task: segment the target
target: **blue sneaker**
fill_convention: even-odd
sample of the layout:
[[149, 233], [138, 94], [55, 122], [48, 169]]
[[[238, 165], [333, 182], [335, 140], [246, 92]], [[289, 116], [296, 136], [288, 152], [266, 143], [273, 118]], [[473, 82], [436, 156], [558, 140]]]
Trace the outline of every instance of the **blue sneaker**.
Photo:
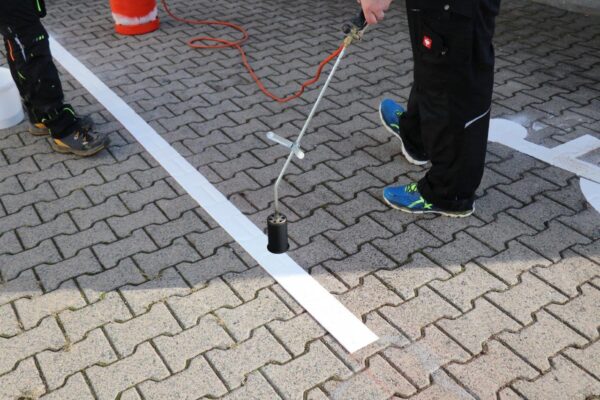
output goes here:
[[453, 217], [467, 217], [474, 213], [474, 207], [468, 210], [462, 211], [453, 211], [443, 210], [426, 201], [419, 192], [416, 183], [412, 183], [404, 186], [390, 187], [385, 188], [383, 194], [384, 201], [393, 208], [409, 213], [420, 214], [430, 213]]
[[405, 111], [403, 107], [390, 99], [384, 99], [380, 104], [379, 111], [381, 120], [383, 125], [388, 131], [396, 136], [400, 141], [402, 153], [409, 163], [416, 165], [424, 165], [429, 161], [427, 156], [413, 148], [403, 138], [400, 130], [399, 121], [400, 117]]

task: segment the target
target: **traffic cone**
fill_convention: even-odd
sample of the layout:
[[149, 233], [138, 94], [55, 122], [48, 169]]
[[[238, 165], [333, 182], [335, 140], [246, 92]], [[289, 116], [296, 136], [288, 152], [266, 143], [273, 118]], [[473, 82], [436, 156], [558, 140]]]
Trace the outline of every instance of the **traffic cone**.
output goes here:
[[115, 21], [115, 28], [116, 32], [125, 35], [136, 35], [148, 33], [154, 31], [159, 28], [160, 23], [159, 21], [156, 0], [110, 0], [112, 15]]

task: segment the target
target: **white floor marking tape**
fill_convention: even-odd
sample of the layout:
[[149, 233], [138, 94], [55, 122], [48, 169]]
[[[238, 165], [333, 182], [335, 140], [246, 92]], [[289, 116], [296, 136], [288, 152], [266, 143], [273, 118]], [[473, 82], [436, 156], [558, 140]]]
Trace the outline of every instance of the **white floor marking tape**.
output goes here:
[[518, 123], [503, 119], [492, 119], [490, 123], [489, 140], [505, 145], [549, 164], [568, 171], [580, 177], [580, 185], [582, 192], [588, 201], [600, 213], [600, 167], [577, 158], [600, 147], [600, 140], [590, 135], [584, 135], [566, 143], [557, 146], [553, 148], [548, 148], [533, 143], [526, 140], [527, 130]]
[[312, 277], [286, 254], [274, 255], [266, 250], [267, 237], [202, 175], [175, 150], [129, 106], [97, 77], [51, 37], [51, 50], [55, 59], [115, 117], [162, 166], [217, 223], [230, 235], [310, 314], [350, 353], [354, 352], [378, 340], [376, 335]]

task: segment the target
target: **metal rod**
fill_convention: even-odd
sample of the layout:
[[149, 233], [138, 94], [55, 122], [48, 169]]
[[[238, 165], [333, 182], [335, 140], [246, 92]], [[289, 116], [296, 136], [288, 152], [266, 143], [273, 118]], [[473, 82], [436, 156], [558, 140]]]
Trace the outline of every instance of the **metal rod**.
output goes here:
[[[294, 144], [300, 150], [300, 142], [302, 138], [307, 131], [310, 123], [312, 120], [323, 97], [339, 65], [347, 50], [346, 44], [342, 49], [315, 103], [299, 135]], [[279, 214], [279, 199], [278, 192], [279, 186], [288, 167], [294, 155], [294, 151], [291, 151], [280, 173], [274, 186], [275, 212]]]

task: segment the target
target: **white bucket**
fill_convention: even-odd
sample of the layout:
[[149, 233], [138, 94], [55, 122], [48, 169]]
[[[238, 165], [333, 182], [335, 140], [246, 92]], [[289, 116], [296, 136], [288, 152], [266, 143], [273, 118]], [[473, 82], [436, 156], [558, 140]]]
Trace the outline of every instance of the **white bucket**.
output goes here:
[[10, 70], [6, 68], [0, 68], [0, 129], [6, 129], [17, 125], [24, 119], [24, 115], [20, 95], [11, 75]]

